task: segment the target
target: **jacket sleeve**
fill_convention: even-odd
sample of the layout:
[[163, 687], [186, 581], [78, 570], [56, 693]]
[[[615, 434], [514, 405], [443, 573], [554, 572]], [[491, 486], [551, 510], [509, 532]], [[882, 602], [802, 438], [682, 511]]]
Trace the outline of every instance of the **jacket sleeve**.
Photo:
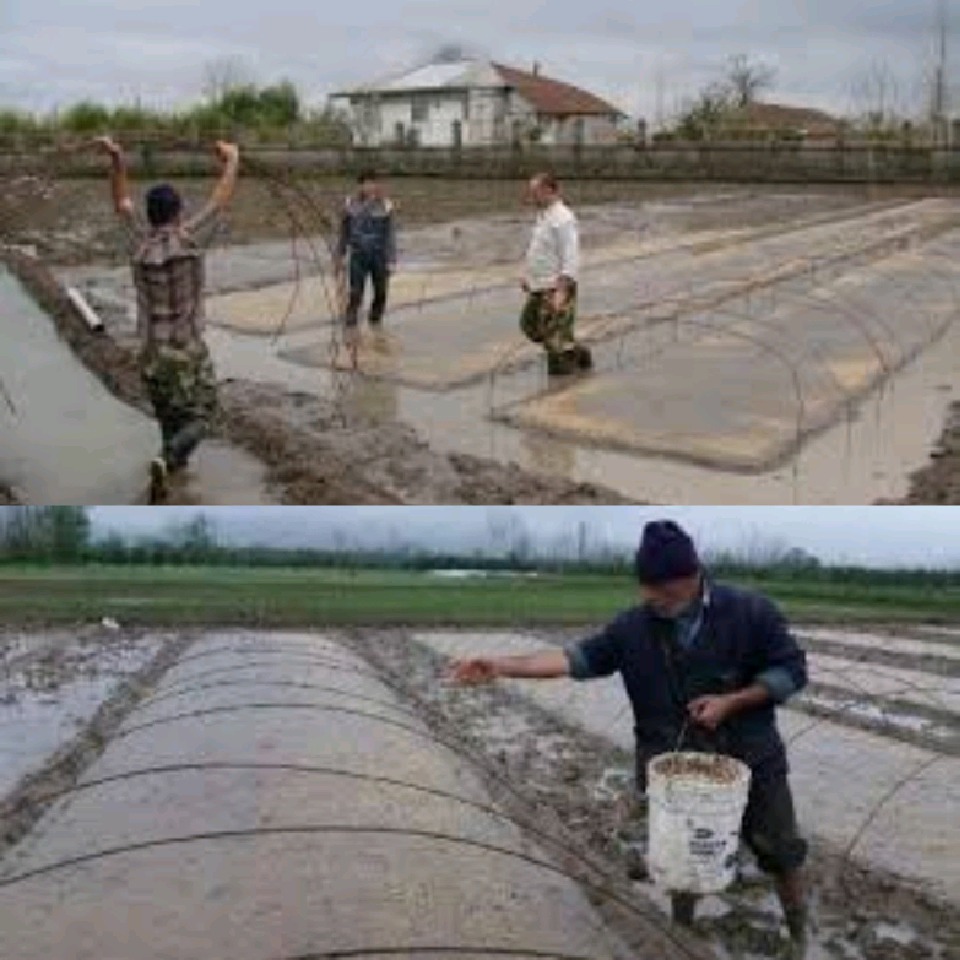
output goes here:
[[621, 669], [623, 645], [625, 615], [622, 615], [609, 624], [599, 633], [570, 645], [565, 649], [570, 665], [570, 677], [575, 680], [586, 680], [610, 676]]
[[806, 686], [808, 681], [806, 653], [798, 644], [780, 610], [770, 601], [758, 597], [753, 626], [755, 653], [754, 661], [758, 668], [753, 678], [753, 683], [758, 683], [767, 688], [774, 702], [783, 703]]
[[388, 203], [387, 211], [386, 230], [386, 250], [388, 263], [392, 265], [397, 263], [397, 230], [395, 209], [392, 203]]

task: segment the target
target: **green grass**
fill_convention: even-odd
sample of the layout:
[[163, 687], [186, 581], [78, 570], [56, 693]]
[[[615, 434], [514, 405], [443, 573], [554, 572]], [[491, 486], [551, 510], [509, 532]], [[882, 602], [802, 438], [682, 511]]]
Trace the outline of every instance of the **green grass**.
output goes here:
[[[580, 625], [600, 623], [635, 600], [635, 589], [628, 577], [575, 574], [512, 579], [444, 580], [422, 573], [386, 571], [289, 570], [236, 568], [140, 568], [118, 567], [50, 568], [0, 568], [0, 625], [69, 624], [110, 616], [127, 625], [257, 625], [282, 626], [395, 624], [488, 626], [533, 624]], [[857, 622], [960, 621], [960, 589], [899, 586], [869, 586], [778, 581], [759, 584], [795, 619]]]

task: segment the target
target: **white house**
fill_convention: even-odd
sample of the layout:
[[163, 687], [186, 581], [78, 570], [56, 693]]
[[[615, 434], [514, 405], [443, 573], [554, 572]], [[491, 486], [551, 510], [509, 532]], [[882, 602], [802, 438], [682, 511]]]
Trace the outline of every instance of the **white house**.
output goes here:
[[535, 139], [547, 144], [568, 143], [596, 144], [614, 141], [624, 114], [615, 106], [584, 90], [541, 75], [538, 65], [530, 72], [483, 60], [465, 60], [454, 62], [434, 63], [373, 84], [331, 95], [330, 106], [345, 113], [351, 120], [356, 144], [371, 146], [406, 144], [437, 147], [490, 145]]

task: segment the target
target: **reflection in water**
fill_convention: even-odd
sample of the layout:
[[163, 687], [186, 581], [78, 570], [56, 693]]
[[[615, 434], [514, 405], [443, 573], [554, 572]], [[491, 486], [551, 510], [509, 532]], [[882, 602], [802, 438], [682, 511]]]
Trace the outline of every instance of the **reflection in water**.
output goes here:
[[167, 503], [171, 505], [269, 505], [277, 502], [270, 494], [263, 464], [243, 451], [216, 440], [209, 440], [201, 444], [186, 471], [172, 475]]
[[[378, 423], [394, 421], [398, 418], [399, 405], [398, 386], [391, 378], [365, 376], [361, 374], [344, 377], [340, 388], [340, 399], [345, 415], [349, 418], [371, 419]], [[389, 359], [394, 353], [396, 348], [389, 335], [382, 331], [377, 331], [366, 335], [364, 345], [367, 352]]]

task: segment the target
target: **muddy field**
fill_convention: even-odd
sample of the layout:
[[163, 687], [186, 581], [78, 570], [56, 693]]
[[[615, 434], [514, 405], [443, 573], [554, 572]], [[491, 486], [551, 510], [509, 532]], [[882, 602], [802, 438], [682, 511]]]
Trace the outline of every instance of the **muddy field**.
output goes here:
[[[466, 455], [448, 455], [432, 451], [409, 426], [394, 421], [386, 422], [313, 395], [293, 393], [279, 387], [240, 381], [222, 384], [219, 435], [260, 460], [267, 468], [266, 487], [236, 491], [234, 502], [247, 504], [261, 502], [296, 504], [452, 503], [541, 504], [629, 502], [615, 492], [599, 485], [579, 484]], [[115, 396], [149, 414], [132, 342], [90, 333], [77, 316], [49, 271], [38, 261], [21, 253], [8, 253], [7, 262], [56, 324], [61, 335]], [[216, 503], [220, 493], [215, 489], [198, 490], [182, 502]], [[176, 488], [171, 502], [178, 503]]]
[[[579, 329], [595, 351], [595, 376], [548, 381], [538, 352], [517, 333], [516, 265], [524, 248], [531, 213], [519, 204], [519, 184], [404, 180], [395, 185], [402, 221], [401, 266], [393, 286], [391, 322], [383, 337], [365, 336], [356, 373], [334, 334], [324, 237], [291, 245], [292, 219], [309, 232], [321, 229], [318, 211], [333, 213], [350, 184], [345, 181], [300, 181], [281, 190], [248, 177], [210, 261], [210, 344], [224, 390], [223, 444], [200, 464], [171, 502], [332, 503], [375, 502], [559, 503], [636, 502], [761, 503], [950, 502], [953, 471], [948, 457], [910, 486], [935, 443], [949, 402], [960, 335], [953, 321], [960, 285], [954, 275], [957, 210], [951, 203], [903, 204], [923, 192], [898, 189], [782, 189], [573, 182], [567, 191], [580, 216], [588, 273]], [[90, 337], [42, 265], [14, 251], [10, 257], [18, 273], [85, 361], [114, 393], [144, 409], [133, 357], [132, 290], [102, 182], [40, 179], [16, 179], [0, 202], [0, 231], [5, 242], [54, 266], [57, 281], [81, 288], [107, 324], [107, 336]], [[209, 183], [180, 183], [193, 206], [201, 202]], [[223, 476], [245, 477], [217, 496]]]
[[[6, 242], [32, 247], [49, 263], [79, 265], [100, 261], [122, 263], [123, 254], [105, 180], [65, 180], [43, 174], [4, 181], [0, 202], [0, 235]], [[442, 181], [405, 178], [392, 185], [403, 226], [414, 227], [509, 214], [524, 215], [522, 184], [505, 181]], [[232, 245], [291, 238], [291, 221], [270, 184], [249, 176], [243, 179], [230, 213], [228, 229], [219, 242]], [[688, 185], [623, 183], [599, 181], [572, 181], [564, 187], [567, 197], [578, 206], [618, 202], [630, 207], [640, 203], [688, 198], [698, 190]], [[760, 203], [745, 207], [743, 199], [768, 197], [776, 190], [735, 188], [710, 188], [710, 194], [729, 193], [731, 206], [723, 211], [691, 208], [686, 219], [687, 227], [704, 230], [730, 226], [731, 215], [739, 226], [766, 224], [778, 211]], [[817, 188], [806, 191], [815, 205], [826, 191], [838, 206], [898, 197], [922, 196], [927, 192], [916, 187], [867, 187]], [[334, 215], [355, 184], [349, 179], [299, 180], [302, 187], [317, 205]], [[174, 180], [190, 208], [195, 209], [204, 203], [213, 184], [208, 180]], [[139, 182], [134, 188], [141, 191], [148, 185]], [[804, 187], [789, 192], [804, 194]]]
[[[43, 715], [52, 737], [26, 739], [15, 764], [5, 759], [7, 797], [0, 805], [0, 878], [14, 874], [56, 831], [56, 815], [44, 830], [41, 817], [57, 809], [58, 795], [84, 776], [138, 706], [173, 679], [169, 705], [145, 708], [155, 716], [176, 715], [178, 699], [199, 683], [209, 710], [229, 710], [241, 720], [245, 703], [289, 703], [296, 715], [309, 704], [326, 704], [335, 691], [282, 679], [284, 659], [301, 664], [299, 679], [308, 682], [311, 644], [324, 653], [317, 659], [344, 669], [355, 654], [443, 744], [454, 747], [505, 815], [541, 842], [548, 835], [565, 872], [584, 883], [599, 914], [641, 955], [668, 925], [666, 900], [644, 876], [645, 810], [631, 796], [631, 758], [612, 731], [622, 725], [612, 705], [588, 707], [583, 690], [544, 692], [545, 685], [510, 683], [486, 689], [457, 689], [441, 683], [447, 656], [440, 649], [494, 650], [524, 635], [412, 633], [386, 630], [320, 636], [239, 632], [202, 636], [131, 634], [111, 626], [90, 626], [76, 633], [6, 635], [0, 644], [6, 672], [0, 686], [0, 724], [22, 724], [26, 717]], [[858, 786], [834, 775], [832, 795], [818, 794], [818, 817], [811, 819], [807, 775], [821, 753], [829, 771], [831, 747], [841, 744], [844, 730], [865, 737], [838, 709], [826, 721], [802, 709], [784, 711], [785, 728], [817, 726], [803, 735], [803, 749], [790, 736], [802, 819], [815, 844], [811, 866], [816, 930], [810, 960], [949, 960], [960, 957], [960, 921], [955, 900], [933, 892], [944, 889], [940, 870], [949, 867], [949, 835], [942, 834], [938, 848], [921, 836], [884, 836], [895, 797], [874, 796], [874, 828], [866, 827], [854, 857], [846, 856], [835, 839], [845, 805], [856, 807], [852, 828], [864, 827]], [[757, 960], [784, 956], [785, 941], [770, 886], [745, 859], [737, 885], [725, 895], [705, 900], [695, 939], [717, 960]], [[895, 657], [919, 644], [929, 644], [927, 663], [956, 677], [956, 636], [948, 631], [849, 633], [819, 629], [817, 650], [853, 650], [868, 636]], [[930, 851], [931, 860], [914, 854], [896, 870], [883, 866], [891, 841]], [[98, 699], [82, 696], [96, 677], [104, 678]], [[615, 909], [617, 896], [635, 904], [636, 914]], [[571, 634], [538, 634], [548, 643], [564, 642]], [[216, 724], [205, 735], [214, 754], [218, 749]], [[267, 714], [260, 739], [269, 747]], [[265, 797], [265, 781], [249, 782]], [[342, 672], [343, 692], [345, 696], [352, 681]], [[931, 805], [931, 823], [944, 814]], [[938, 750], [936, 739], [927, 739], [927, 749]], [[231, 806], [246, 808], [236, 797]]]

